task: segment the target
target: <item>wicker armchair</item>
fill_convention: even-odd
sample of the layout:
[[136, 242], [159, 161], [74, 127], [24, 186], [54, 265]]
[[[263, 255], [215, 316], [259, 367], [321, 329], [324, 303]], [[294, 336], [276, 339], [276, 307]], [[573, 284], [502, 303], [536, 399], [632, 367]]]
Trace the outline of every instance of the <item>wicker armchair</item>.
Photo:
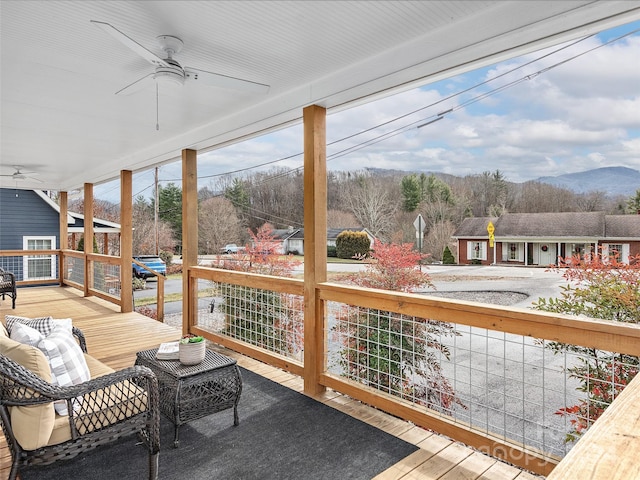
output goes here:
[[[0, 420], [12, 458], [12, 465], [8, 480], [16, 479], [20, 466], [46, 465], [62, 459], [70, 459], [86, 451], [129, 435], [138, 434], [149, 452], [149, 479], [156, 480], [158, 475], [159, 435], [159, 400], [157, 378], [147, 367], [135, 366], [94, 378], [84, 383], [69, 387], [54, 386], [4, 355], [0, 354]], [[46, 404], [60, 399], [66, 402], [69, 414], [63, 424], [67, 434], [67, 440], [32, 450], [26, 450], [21, 447], [14, 434], [15, 427], [12, 423], [11, 408]], [[74, 327], [73, 332], [76, 336], [82, 349], [86, 353], [86, 343], [82, 332]]]
[[15, 309], [16, 297], [17, 297], [15, 277], [13, 273], [7, 271], [1, 268], [0, 269], [0, 295], [2, 296], [2, 300], [4, 300], [6, 295], [12, 298], [12, 308]]

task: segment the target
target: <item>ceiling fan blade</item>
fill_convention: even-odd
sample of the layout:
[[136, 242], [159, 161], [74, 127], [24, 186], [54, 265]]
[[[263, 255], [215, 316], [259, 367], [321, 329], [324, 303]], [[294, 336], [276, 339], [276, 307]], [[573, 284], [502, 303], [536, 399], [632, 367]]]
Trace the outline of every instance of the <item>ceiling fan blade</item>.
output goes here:
[[130, 95], [136, 93], [141, 90], [149, 86], [153, 83], [153, 79], [154, 73], [150, 73], [128, 85], [124, 87], [115, 93], [117, 95]]
[[185, 75], [188, 80], [212, 86], [248, 92], [251, 93], [266, 94], [269, 90], [271, 86], [250, 81], [196, 69], [189, 67], [185, 67]]
[[142, 57], [150, 63], [157, 66], [168, 66], [169, 64], [164, 60], [117, 29], [110, 24], [105, 22], [90, 20], [90, 22], [97, 26]]

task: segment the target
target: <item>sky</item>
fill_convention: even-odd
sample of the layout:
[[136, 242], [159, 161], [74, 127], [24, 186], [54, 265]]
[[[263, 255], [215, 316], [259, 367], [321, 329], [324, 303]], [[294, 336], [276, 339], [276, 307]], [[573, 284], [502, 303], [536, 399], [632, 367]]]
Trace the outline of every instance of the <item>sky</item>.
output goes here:
[[[356, 171], [371, 167], [406, 171], [437, 172], [462, 176], [500, 170], [508, 181], [517, 182], [611, 166], [622, 166], [640, 170], [640, 22], [634, 22], [593, 36], [519, 57], [327, 116], [327, 168], [336, 171]], [[243, 169], [237, 176], [276, 167], [293, 169], [302, 167], [302, 126], [298, 125], [235, 145], [198, 156], [199, 186], [214, 186], [218, 177]], [[134, 174], [134, 195], [151, 196], [153, 189], [154, 170]], [[181, 164], [176, 162], [160, 167], [159, 176], [162, 183], [180, 183]], [[109, 199], [119, 187], [116, 181], [93, 187], [96, 198]], [[622, 39], [606, 43], [626, 34]]]

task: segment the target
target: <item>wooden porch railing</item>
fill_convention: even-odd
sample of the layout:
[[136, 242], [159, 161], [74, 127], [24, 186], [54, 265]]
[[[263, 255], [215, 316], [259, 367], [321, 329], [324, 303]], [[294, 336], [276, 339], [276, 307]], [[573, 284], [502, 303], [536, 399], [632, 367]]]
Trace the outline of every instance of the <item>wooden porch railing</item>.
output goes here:
[[[640, 326], [565, 316], [530, 310], [485, 305], [468, 302], [327, 283], [321, 283], [314, 294], [321, 303], [320, 311], [326, 312], [323, 318], [316, 318], [325, 333], [325, 343], [329, 330], [327, 312], [330, 303], [373, 309], [500, 332], [640, 356]], [[323, 371], [320, 376], [321, 384], [423, 427], [444, 434], [493, 456], [543, 475], [549, 474], [561, 459], [532, 446], [481, 430], [407, 400], [396, 397], [349, 379], [328, 369], [327, 348], [315, 354], [322, 357]], [[303, 284], [301, 280], [280, 278], [200, 267], [187, 268], [189, 291], [195, 289], [199, 279], [265, 291], [275, 291], [297, 296], [303, 296]], [[304, 362], [247, 343], [201, 323], [196, 312], [194, 318], [188, 319], [190, 331], [249, 356], [304, 377], [306, 370]]]
[[[16, 282], [18, 286], [43, 285], [65, 285], [85, 291], [85, 295], [93, 295], [117, 305], [122, 306], [120, 291], [122, 287], [120, 270], [121, 264], [121, 257], [70, 250], [52, 249], [54, 250], [0, 250], [0, 265], [4, 265], [7, 270], [20, 272], [19, 278], [22, 277], [24, 259], [30, 257], [48, 255], [57, 257], [56, 265], [57, 271], [55, 276], [25, 280], [21, 279]], [[131, 264], [135, 263], [156, 276], [158, 280], [156, 303], [157, 307], [157, 320], [162, 321], [164, 317], [164, 286], [165, 276], [143, 264], [132, 259]], [[96, 287], [96, 278], [100, 278], [100, 285]]]

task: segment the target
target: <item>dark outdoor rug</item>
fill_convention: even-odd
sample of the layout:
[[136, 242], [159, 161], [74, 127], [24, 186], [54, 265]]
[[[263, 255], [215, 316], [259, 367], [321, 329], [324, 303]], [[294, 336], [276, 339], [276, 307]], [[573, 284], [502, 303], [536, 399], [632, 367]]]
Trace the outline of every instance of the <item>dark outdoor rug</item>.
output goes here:
[[[415, 451], [417, 447], [312, 399], [242, 368], [243, 389], [239, 405], [240, 425], [233, 427], [233, 409], [226, 410], [183, 425], [179, 429], [180, 447], [173, 448], [173, 424], [163, 416], [161, 422], [160, 480], [175, 480], [307, 479], [370, 479]], [[109, 446], [104, 446], [67, 461], [60, 461], [48, 466], [32, 468], [23, 472], [22, 480], [96, 479], [101, 480], [138, 480], [147, 478], [147, 456], [142, 446], [136, 444], [136, 437], [132, 436]]]

